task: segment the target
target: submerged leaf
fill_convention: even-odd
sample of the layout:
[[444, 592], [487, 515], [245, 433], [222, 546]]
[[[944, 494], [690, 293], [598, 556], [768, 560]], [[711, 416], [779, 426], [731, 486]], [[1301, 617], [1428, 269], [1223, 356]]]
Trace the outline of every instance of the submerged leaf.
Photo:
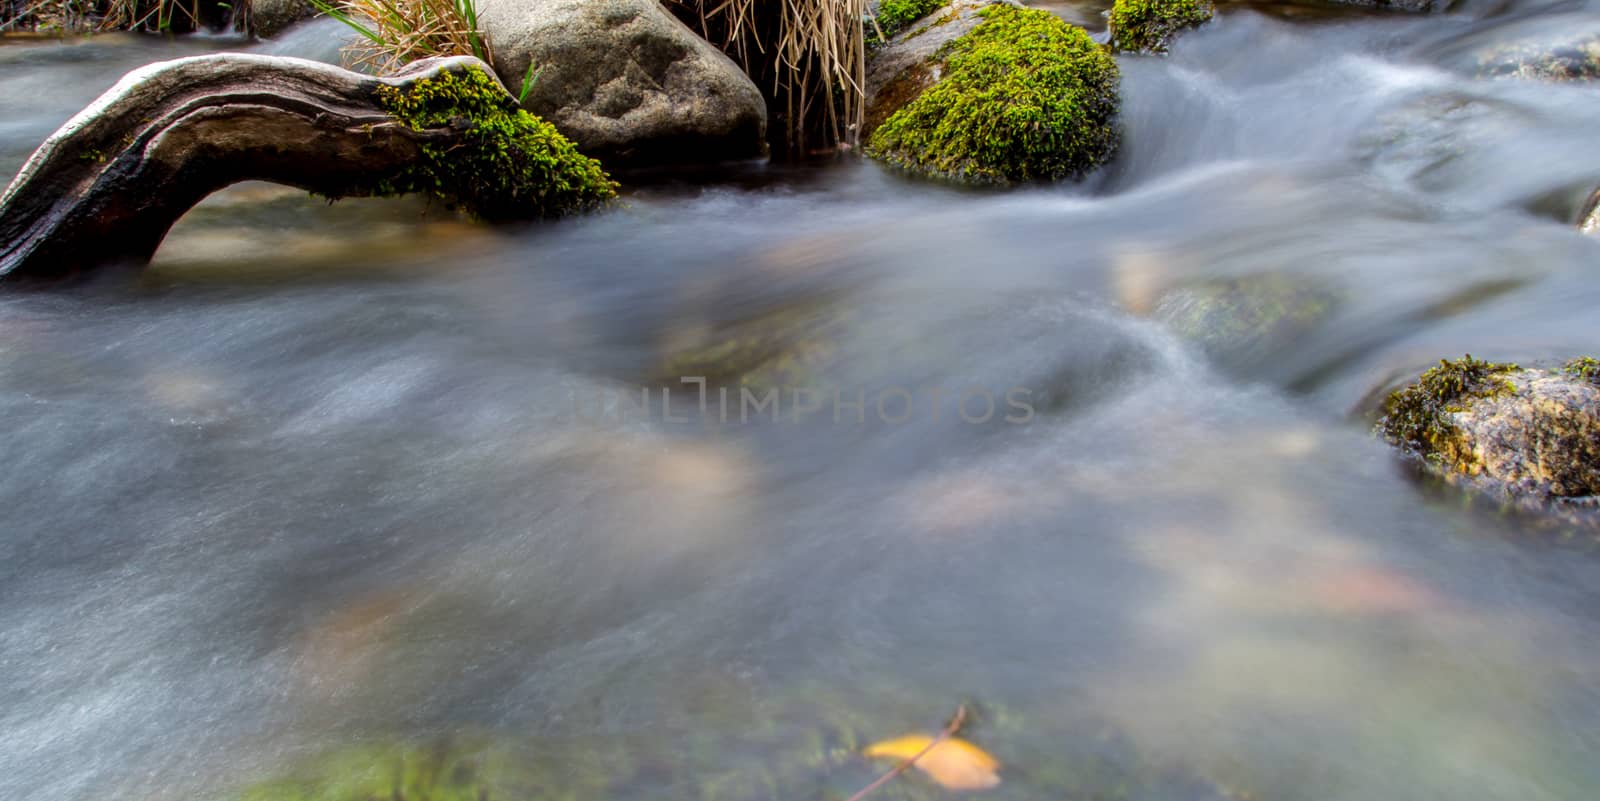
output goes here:
[[[915, 765], [942, 786], [952, 790], [978, 790], [992, 788], [1000, 783], [997, 773], [1000, 765], [991, 755], [969, 742], [956, 738], [950, 738], [938, 744], [917, 760]], [[900, 760], [911, 760], [935, 741], [927, 735], [914, 734], [872, 744], [863, 751], [867, 758], [892, 758]]]

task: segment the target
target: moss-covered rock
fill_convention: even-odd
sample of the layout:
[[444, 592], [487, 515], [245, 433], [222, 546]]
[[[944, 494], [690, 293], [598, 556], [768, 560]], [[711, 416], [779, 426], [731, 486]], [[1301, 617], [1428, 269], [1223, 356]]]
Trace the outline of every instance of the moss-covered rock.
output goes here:
[[891, 37], [904, 30], [912, 23], [929, 15], [946, 4], [946, 0], [883, 0], [878, 5], [875, 16], [877, 25], [884, 35]]
[[478, 217], [492, 221], [547, 219], [597, 208], [614, 198], [616, 187], [597, 161], [584, 155], [549, 123], [519, 108], [498, 81], [479, 69], [446, 73], [403, 89], [385, 86], [379, 90], [379, 105], [403, 123], [419, 130], [446, 125], [470, 127], [469, 146], [447, 148], [424, 145], [422, 159], [383, 185], [389, 194], [426, 193], [461, 206]]
[[924, 72], [939, 79], [886, 119], [870, 136], [867, 152], [882, 161], [920, 175], [971, 184], [992, 185], [1080, 178], [1110, 158], [1118, 146], [1119, 73], [1114, 60], [1082, 30], [1045, 11], [993, 4], [976, 12], [983, 21], [968, 33], [952, 41], [921, 66]]
[[1165, 53], [1171, 39], [1181, 31], [1204, 24], [1214, 16], [1215, 8], [1211, 0], [1116, 0], [1111, 10], [1109, 20], [1111, 45], [1119, 51], [1133, 53]]
[[1600, 495], [1600, 387], [1589, 376], [1590, 361], [1575, 360], [1560, 371], [1481, 361], [1469, 356], [1455, 361], [1442, 361], [1410, 385], [1387, 396], [1378, 429], [1388, 441], [1421, 457], [1425, 463], [1448, 479], [1468, 481], [1477, 487], [1517, 498], [1550, 499]]
[[893, 114], [937, 82], [942, 65], [941, 50], [972, 30], [983, 21], [979, 12], [993, 4], [1007, 0], [952, 0], [929, 17], [915, 25], [890, 36], [889, 41], [874, 41], [868, 56], [865, 93], [866, 112], [862, 127], [863, 136], [869, 135]]

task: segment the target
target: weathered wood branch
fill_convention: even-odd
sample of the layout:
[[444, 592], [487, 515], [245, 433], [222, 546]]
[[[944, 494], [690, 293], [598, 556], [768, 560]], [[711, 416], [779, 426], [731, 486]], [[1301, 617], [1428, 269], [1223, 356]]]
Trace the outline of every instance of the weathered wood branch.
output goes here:
[[210, 193], [243, 180], [260, 180], [289, 185], [334, 198], [375, 195], [418, 159], [423, 143], [451, 144], [464, 135], [459, 124], [416, 130], [387, 114], [378, 103], [378, 89], [385, 85], [403, 87], [449, 72], [488, 68], [476, 59], [465, 57], [421, 60], [399, 75], [377, 78], [306, 60], [241, 54], [224, 54], [173, 60], [137, 69], [67, 123], [39, 148], [0, 198], [0, 278], [62, 278], [108, 263], [147, 263], [173, 224]]

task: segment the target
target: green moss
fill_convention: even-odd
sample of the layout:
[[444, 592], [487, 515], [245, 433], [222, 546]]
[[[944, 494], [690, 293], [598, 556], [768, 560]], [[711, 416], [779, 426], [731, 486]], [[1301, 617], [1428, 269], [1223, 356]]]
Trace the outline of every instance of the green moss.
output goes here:
[[388, 194], [427, 193], [462, 206], [477, 216], [491, 221], [545, 219], [600, 207], [615, 196], [616, 185], [596, 161], [582, 154], [549, 123], [519, 108], [515, 100], [492, 78], [480, 70], [470, 69], [420, 81], [404, 89], [386, 86], [379, 89], [379, 104], [403, 123], [417, 130], [450, 126], [468, 126], [464, 144], [448, 146], [424, 145], [421, 160], [382, 187]]
[[1119, 73], [1114, 60], [1082, 30], [1045, 11], [997, 5], [978, 12], [985, 18], [974, 30], [947, 45], [937, 57], [945, 59], [943, 79], [887, 119], [870, 137], [868, 153], [891, 164], [924, 175], [977, 184], [999, 184], [1080, 177], [1108, 159], [1116, 150]]
[[1516, 393], [1515, 385], [1503, 375], [1520, 369], [1518, 365], [1475, 360], [1468, 354], [1462, 359], [1454, 361], [1441, 360], [1439, 365], [1424, 372], [1416, 382], [1390, 395], [1384, 403], [1384, 414], [1378, 425], [1381, 433], [1392, 442], [1409, 448], [1429, 459], [1455, 467], [1470, 461], [1470, 455], [1460, 450], [1458, 432], [1448, 418], [1448, 414], [1463, 411], [1467, 400], [1494, 397]]
[[1165, 52], [1172, 36], [1184, 29], [1201, 25], [1212, 18], [1216, 9], [1210, 0], [1116, 0], [1110, 13], [1111, 44], [1115, 49], [1125, 52]]
[[1592, 357], [1579, 357], [1568, 362], [1563, 366], [1563, 371], [1568, 374], [1596, 384], [1600, 384], [1600, 361]]
[[903, 30], [912, 23], [930, 14], [945, 4], [948, 0], [884, 0], [880, 3], [876, 16], [876, 20], [884, 35], [891, 37]]
[[294, 776], [266, 783], [249, 789], [241, 795], [241, 801], [369, 801], [373, 799], [405, 799], [409, 801], [474, 801], [497, 797], [493, 794], [496, 757], [474, 747], [463, 748], [451, 743], [441, 743], [429, 746], [378, 746], [350, 749], [304, 767]]

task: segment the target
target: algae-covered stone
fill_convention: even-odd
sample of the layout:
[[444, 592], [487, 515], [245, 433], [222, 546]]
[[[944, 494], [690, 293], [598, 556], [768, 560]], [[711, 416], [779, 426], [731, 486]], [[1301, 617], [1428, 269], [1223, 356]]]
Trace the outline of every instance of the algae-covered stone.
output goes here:
[[1600, 384], [1600, 361], [1592, 357], [1580, 357], [1567, 362], [1563, 367], [1563, 372], [1571, 376], [1593, 383]]
[[941, 47], [922, 68], [937, 81], [892, 115], [870, 135], [868, 155], [916, 174], [969, 184], [996, 185], [1080, 178], [1109, 159], [1118, 147], [1119, 74], [1115, 60], [1084, 31], [1046, 11], [994, 4], [976, 12], [982, 21], [970, 32]]
[[1429, 466], [1447, 477], [1518, 498], [1551, 499], [1600, 495], [1600, 387], [1592, 379], [1591, 361], [1575, 360], [1559, 371], [1475, 360], [1470, 355], [1457, 361], [1442, 361], [1412, 384], [1388, 396], [1378, 428], [1387, 440], [1422, 457]]
[[470, 212], [489, 221], [553, 218], [598, 207], [613, 199], [616, 187], [599, 163], [583, 154], [550, 124], [520, 108], [496, 80], [477, 69], [439, 75], [404, 89], [384, 86], [379, 92], [379, 104], [403, 123], [419, 130], [445, 125], [470, 126], [469, 146], [447, 148], [424, 145], [419, 161], [388, 182], [387, 189], [394, 194], [423, 192], [463, 206]]
[[1215, 8], [1211, 0], [1116, 0], [1111, 10], [1109, 20], [1111, 45], [1118, 51], [1133, 53], [1165, 53], [1171, 39], [1181, 31], [1204, 24], [1214, 16]]

